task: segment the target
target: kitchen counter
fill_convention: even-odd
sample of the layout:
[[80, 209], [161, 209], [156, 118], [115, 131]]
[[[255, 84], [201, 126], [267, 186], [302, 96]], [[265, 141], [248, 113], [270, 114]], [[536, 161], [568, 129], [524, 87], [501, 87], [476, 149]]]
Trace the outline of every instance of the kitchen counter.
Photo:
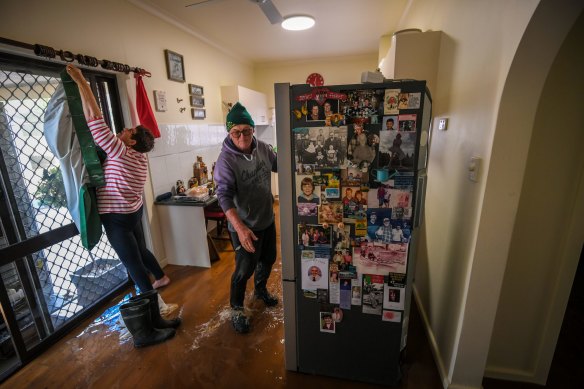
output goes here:
[[186, 198], [186, 196], [173, 196], [168, 199], [160, 201], [155, 201], [155, 205], [183, 206], [205, 207], [214, 203], [218, 201], [216, 196], [210, 196], [206, 201], [202, 201], [184, 200], [177, 199], [177, 197]]
[[[159, 217], [161, 224], [161, 230], [165, 247], [167, 262], [174, 265], [193, 266], [211, 268], [211, 257], [209, 249], [208, 238], [204, 213], [204, 207], [215, 203], [217, 200], [216, 196], [212, 196], [206, 202], [177, 200], [172, 197], [166, 200], [156, 202]], [[216, 252], [212, 254], [216, 258]]]

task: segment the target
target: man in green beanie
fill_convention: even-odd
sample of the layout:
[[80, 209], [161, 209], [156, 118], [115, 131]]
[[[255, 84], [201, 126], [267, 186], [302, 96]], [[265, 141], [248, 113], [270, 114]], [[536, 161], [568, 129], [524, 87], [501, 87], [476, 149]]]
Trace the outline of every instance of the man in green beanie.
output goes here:
[[271, 172], [277, 172], [277, 161], [276, 154], [271, 146], [254, 137], [254, 122], [245, 107], [238, 102], [231, 109], [227, 115], [226, 124], [228, 135], [225, 139], [215, 167], [214, 178], [216, 184], [218, 201], [228, 220], [228, 227], [236, 254], [236, 266], [231, 279], [230, 302], [232, 310], [232, 324], [237, 332], [246, 334], [250, 329], [249, 319], [244, 313], [244, 300], [247, 281], [254, 273], [255, 297], [261, 300], [269, 307], [274, 306], [278, 303], [278, 299], [267, 291], [267, 282], [276, 259], [276, 234], [271, 187]]

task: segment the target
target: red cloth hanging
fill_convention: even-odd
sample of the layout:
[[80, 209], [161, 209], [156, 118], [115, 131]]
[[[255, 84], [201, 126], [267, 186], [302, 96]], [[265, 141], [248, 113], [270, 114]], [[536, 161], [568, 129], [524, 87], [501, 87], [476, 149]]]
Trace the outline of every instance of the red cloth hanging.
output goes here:
[[159, 138], [161, 135], [152, 109], [149, 101], [148, 96], [143, 83], [141, 74], [135, 73], [136, 83], [136, 106], [140, 124], [149, 129], [150, 129], [155, 138]]

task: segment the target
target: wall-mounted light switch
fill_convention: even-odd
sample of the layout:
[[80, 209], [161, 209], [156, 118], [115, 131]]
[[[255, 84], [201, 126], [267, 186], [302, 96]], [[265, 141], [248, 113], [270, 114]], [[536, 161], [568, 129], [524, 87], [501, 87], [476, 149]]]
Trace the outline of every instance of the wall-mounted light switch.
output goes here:
[[474, 182], [478, 182], [479, 180], [481, 168], [482, 160], [482, 158], [477, 156], [473, 156], [470, 161], [468, 169], [469, 171], [469, 180], [473, 181]]
[[438, 129], [441, 130], [445, 130], [447, 129], [448, 119], [446, 118], [439, 118], [438, 123]]

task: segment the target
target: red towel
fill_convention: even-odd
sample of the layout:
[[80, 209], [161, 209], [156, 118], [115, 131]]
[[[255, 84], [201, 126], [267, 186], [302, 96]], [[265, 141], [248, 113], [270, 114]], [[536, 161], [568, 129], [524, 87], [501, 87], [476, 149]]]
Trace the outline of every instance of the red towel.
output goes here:
[[141, 74], [135, 73], [136, 83], [136, 103], [138, 115], [140, 122], [140, 124], [149, 129], [150, 129], [155, 138], [159, 138], [161, 135], [149, 101], [148, 96], [143, 83]]

